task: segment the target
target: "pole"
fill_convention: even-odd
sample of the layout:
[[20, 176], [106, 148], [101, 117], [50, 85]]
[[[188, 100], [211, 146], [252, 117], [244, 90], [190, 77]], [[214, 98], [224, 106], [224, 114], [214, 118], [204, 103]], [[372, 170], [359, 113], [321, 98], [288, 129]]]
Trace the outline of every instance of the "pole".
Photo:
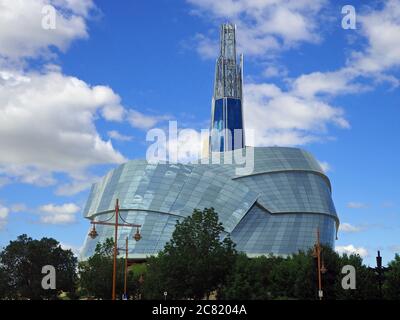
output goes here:
[[319, 299], [320, 300], [322, 300], [322, 290], [321, 271], [321, 261], [320, 252], [321, 254], [320, 245], [320, 236], [319, 227], [317, 230], [317, 254], [318, 272], [318, 285], [319, 293], [318, 291]]
[[379, 290], [379, 297], [381, 300], [383, 296], [382, 293], [382, 278], [383, 274], [382, 265], [382, 258], [380, 255], [380, 250], [378, 250], [376, 259], [377, 263], [378, 282]]
[[115, 226], [114, 245], [113, 265], [113, 273], [112, 292], [112, 300], [116, 300], [116, 267], [117, 247], [118, 227], [119, 203], [118, 202], [118, 199], [116, 199], [115, 212]]
[[127, 298], [127, 282], [128, 264], [128, 237], [126, 237], [126, 243], [125, 260], [125, 266], [124, 283], [124, 294], [126, 300]]

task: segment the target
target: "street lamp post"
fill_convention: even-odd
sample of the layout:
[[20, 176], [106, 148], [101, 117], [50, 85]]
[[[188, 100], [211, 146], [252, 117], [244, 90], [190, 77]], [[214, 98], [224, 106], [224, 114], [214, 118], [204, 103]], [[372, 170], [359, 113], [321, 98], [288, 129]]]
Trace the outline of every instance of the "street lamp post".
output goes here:
[[[90, 221], [93, 226], [92, 230], [89, 232], [89, 236], [93, 239], [97, 237], [98, 234], [96, 230], [95, 225], [103, 225], [114, 226], [114, 241], [113, 264], [113, 270], [112, 293], [112, 300], [116, 300], [116, 262], [118, 247], [117, 248], [118, 232], [118, 227], [132, 227], [137, 228], [136, 234], [134, 235], [134, 239], [138, 242], [141, 238], [140, 234], [139, 229], [142, 225], [136, 224], [126, 223], [122, 217], [120, 217], [119, 210], [119, 201], [120, 200], [116, 199], [115, 212], [115, 221], [114, 223], [102, 221]], [[127, 268], [128, 243], [128, 237], [126, 240], [126, 255], [125, 268]], [[126, 271], [125, 269], [125, 279], [124, 292], [126, 295], [126, 282], [127, 278]], [[119, 218], [125, 222], [125, 223], [119, 223]]]
[[123, 297], [126, 298], [127, 298], [127, 283], [128, 265], [128, 237], [126, 237], [125, 246], [125, 248], [117, 248], [117, 257], [120, 253], [120, 250], [123, 250], [125, 253], [124, 270], [124, 293]]
[[322, 274], [326, 273], [327, 269], [325, 268], [323, 260], [321, 260], [321, 253], [322, 249], [320, 243], [320, 232], [318, 227], [317, 232], [317, 241], [314, 247], [313, 257], [317, 258], [317, 266], [318, 286], [318, 294], [319, 300], [322, 300], [323, 296], [322, 283]]
[[128, 237], [126, 237], [125, 257], [125, 266], [124, 283], [124, 296], [126, 300], [127, 298], [127, 282], [128, 264]]

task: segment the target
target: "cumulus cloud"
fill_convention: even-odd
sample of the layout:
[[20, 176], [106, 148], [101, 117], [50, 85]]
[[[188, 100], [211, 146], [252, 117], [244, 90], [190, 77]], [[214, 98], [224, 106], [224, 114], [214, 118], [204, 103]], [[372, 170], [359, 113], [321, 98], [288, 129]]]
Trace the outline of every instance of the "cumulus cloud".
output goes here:
[[121, 134], [121, 133], [115, 130], [112, 130], [107, 132], [108, 136], [112, 139], [120, 141], [132, 141], [133, 139], [133, 137], [128, 135]]
[[[236, 24], [240, 30], [238, 34], [238, 39], [239, 51], [249, 55], [259, 56], [267, 54], [291, 47], [301, 42], [309, 42], [314, 43], [320, 40], [317, 30], [318, 25], [317, 21], [320, 17], [321, 10], [326, 2], [325, 0], [283, 0], [269, 1], [247, 0], [236, 1], [234, 0], [222, 0], [218, 1], [208, 0], [186, 0], [192, 5], [194, 13], [209, 17], [218, 22], [224, 21], [228, 19]], [[201, 54], [215, 57], [216, 51], [215, 41], [210, 40], [206, 35], [198, 36], [198, 52]]]
[[42, 206], [38, 209], [40, 216], [40, 222], [46, 224], [68, 224], [76, 222], [76, 213], [80, 211], [80, 208], [76, 204], [72, 203], [67, 203], [62, 205], [48, 204]]
[[383, 71], [393, 67], [400, 66], [400, 43], [398, 40], [400, 37], [400, 2], [396, 0], [389, 0], [384, 3], [382, 10], [375, 10], [371, 9], [357, 17], [362, 26], [361, 31], [367, 39], [368, 44], [365, 50], [353, 53], [353, 60], [351, 61], [355, 68], [364, 73], [373, 73]]
[[336, 246], [335, 249], [339, 254], [345, 254], [349, 255], [354, 254], [358, 255], [364, 258], [368, 256], [368, 251], [366, 248], [362, 247], [355, 247], [354, 245], [350, 244], [351, 245], [340, 246]]
[[246, 128], [254, 129], [255, 133], [255, 143], [257, 146], [276, 145], [299, 145], [320, 140], [321, 136], [327, 131], [327, 126], [332, 124], [341, 128], [349, 128], [349, 124], [345, 118], [343, 110], [340, 108], [332, 106], [315, 98], [302, 96], [293, 91], [283, 91], [275, 85], [271, 84], [260, 84], [253, 83], [245, 85], [245, 92], [244, 97], [246, 105], [245, 112], [245, 122]]
[[151, 115], [146, 115], [138, 111], [131, 109], [128, 112], [127, 119], [131, 126], [135, 128], [142, 129], [144, 130], [152, 128], [157, 124], [160, 122], [165, 121], [170, 119], [170, 117], [165, 115], [158, 116], [158, 115], [153, 116]]
[[[94, 5], [92, 0], [4, 0], [0, 0], [0, 56], [13, 61], [24, 58], [31, 57], [46, 56], [51, 55], [50, 46], [57, 48], [62, 51], [65, 51], [73, 40], [88, 37], [87, 28], [85, 19]], [[51, 5], [55, 7], [56, 11], [56, 28], [48, 30], [42, 27], [42, 19], [46, 16], [41, 10], [47, 5]]]
[[58, 72], [38, 73], [27, 73], [7, 72], [5, 77], [1, 72], [0, 77], [3, 83], [0, 87], [0, 136], [6, 138], [0, 140], [0, 149], [8, 151], [0, 153], [0, 175], [14, 177], [23, 182], [41, 185], [49, 185], [55, 183], [52, 172], [62, 172], [73, 175], [83, 171], [92, 164], [120, 163], [126, 160], [121, 153], [115, 150], [110, 141], [103, 141], [95, 128], [95, 121], [97, 112], [119, 102], [120, 98], [108, 86], [92, 86], [74, 77], [64, 75]]
[[82, 175], [74, 175], [72, 180], [63, 183], [59, 183], [56, 188], [55, 190], [55, 194], [59, 196], [71, 196], [77, 194], [90, 188], [93, 183], [97, 182], [102, 178], [95, 175], [91, 175], [86, 173]]
[[[160, 129], [155, 129], [155, 131], [149, 131], [149, 136], [152, 138], [147, 141], [151, 142], [147, 151], [146, 160], [152, 163], [168, 161], [173, 162], [186, 163], [195, 162], [201, 158], [203, 154], [205, 143], [208, 142], [208, 134], [206, 139], [204, 132], [193, 129], [185, 128], [185, 129], [176, 129], [176, 137], [172, 136], [168, 139], [168, 135], [164, 133], [164, 131]], [[152, 140], [155, 136], [156, 138]]]
[[339, 227], [339, 231], [347, 233], [354, 233], [359, 232], [363, 229], [361, 227], [352, 225], [349, 223], [341, 223]]
[[292, 83], [292, 89], [295, 94], [299, 96], [311, 98], [320, 95], [328, 95], [333, 96], [341, 94], [360, 92], [367, 89], [367, 87], [356, 83], [352, 83], [352, 81], [357, 74], [352, 69], [344, 68], [337, 71], [331, 72], [315, 72], [308, 74], [304, 74], [295, 79]]
[[[128, 110], [121, 103], [120, 97], [110, 87], [103, 85], [92, 85], [72, 76], [63, 74], [61, 68], [47, 60], [48, 64], [33, 72], [30, 67], [30, 61], [39, 58], [51, 59], [56, 56], [58, 50], [65, 51], [74, 40], [88, 37], [86, 22], [95, 6], [92, 0], [0, 0], [0, 137], [0, 147], [4, 152], [0, 153], [0, 186], [14, 182], [19, 182], [43, 186], [56, 185], [55, 173], [66, 173], [71, 180], [57, 186], [56, 193], [60, 195], [70, 195], [81, 191], [89, 187], [93, 177], [86, 172], [90, 166], [100, 164], [117, 164], [126, 161], [125, 157], [113, 147], [111, 140], [103, 140], [96, 127], [96, 121], [100, 116], [107, 121], [129, 121], [133, 127], [146, 129], [164, 120], [164, 116], [148, 116], [134, 110]], [[56, 9], [56, 28], [47, 30], [42, 27], [43, 9], [48, 4]], [[113, 139], [128, 139], [114, 132], [109, 135]]]

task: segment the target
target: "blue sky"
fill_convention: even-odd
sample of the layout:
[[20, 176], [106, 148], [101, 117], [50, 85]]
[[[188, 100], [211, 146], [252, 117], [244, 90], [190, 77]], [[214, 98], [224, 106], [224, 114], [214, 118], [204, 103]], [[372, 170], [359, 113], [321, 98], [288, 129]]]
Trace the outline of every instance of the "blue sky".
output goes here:
[[[165, 128], [168, 120], [177, 120], [179, 128], [206, 129], [209, 121], [219, 24], [228, 21], [236, 22], [239, 50], [245, 54], [245, 126], [256, 131], [255, 145], [298, 146], [312, 152], [325, 168], [333, 186], [333, 197], [342, 225], [336, 245], [339, 252], [359, 252], [373, 265], [376, 250], [380, 249], [386, 261], [400, 251], [400, 190], [396, 182], [400, 180], [399, 120], [400, 82], [400, 1], [276, 1], [276, 5], [261, 1], [162, 0], [152, 1], [0, 0], [0, 44], [0, 234], [0, 245], [4, 245], [24, 232], [35, 238], [50, 236], [77, 251], [83, 243], [89, 224], [81, 215], [91, 184], [113, 167], [130, 159], [144, 158], [149, 144], [145, 142], [146, 132], [153, 127]], [[56, 28], [47, 30], [42, 27], [42, 9], [48, 3], [57, 9]], [[350, 4], [356, 9], [356, 29], [342, 29], [342, 6]], [[182, 159], [198, 145], [189, 141], [182, 146]]]

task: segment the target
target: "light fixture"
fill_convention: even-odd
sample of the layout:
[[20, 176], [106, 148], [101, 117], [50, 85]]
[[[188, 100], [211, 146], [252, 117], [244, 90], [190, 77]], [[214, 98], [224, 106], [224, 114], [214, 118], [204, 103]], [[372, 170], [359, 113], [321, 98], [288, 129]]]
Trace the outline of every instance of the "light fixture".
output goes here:
[[98, 235], [98, 234], [96, 230], [95, 226], [93, 223], [93, 227], [92, 229], [89, 233], [89, 235], [91, 239], [95, 239]]
[[327, 270], [325, 266], [324, 267], [324, 262], [322, 261], [321, 273], [324, 274], [328, 271]]
[[137, 242], [138, 241], [141, 239], [141, 235], [139, 231], [139, 227], [137, 227], [137, 230], [134, 236], [134, 238]]

